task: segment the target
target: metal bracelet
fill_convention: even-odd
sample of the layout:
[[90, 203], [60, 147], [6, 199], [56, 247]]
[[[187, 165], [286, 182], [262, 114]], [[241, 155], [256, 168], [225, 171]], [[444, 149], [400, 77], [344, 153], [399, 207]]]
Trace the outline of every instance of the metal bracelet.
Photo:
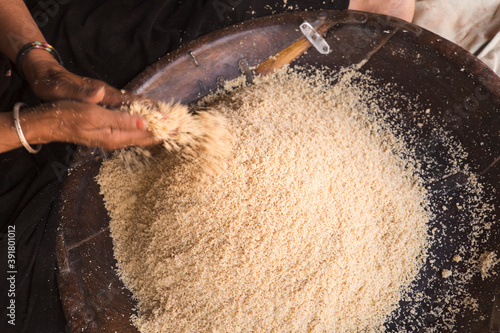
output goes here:
[[36, 148], [37, 149], [34, 149], [30, 146], [25, 137], [22, 130], [20, 123], [19, 115], [19, 111], [21, 107], [27, 105], [21, 102], [20, 102], [15, 104], [13, 111], [13, 115], [15, 128], [20, 141], [24, 147], [29, 153], [34, 154], [38, 153], [41, 149], [42, 148], [42, 144], [38, 144]]

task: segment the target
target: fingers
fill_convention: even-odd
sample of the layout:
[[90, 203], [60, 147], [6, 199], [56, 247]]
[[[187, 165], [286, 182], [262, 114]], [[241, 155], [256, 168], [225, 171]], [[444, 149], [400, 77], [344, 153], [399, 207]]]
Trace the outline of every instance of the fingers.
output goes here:
[[113, 108], [117, 108], [123, 105], [128, 105], [130, 101], [138, 97], [131, 93], [123, 90], [121, 91], [101, 81], [85, 78], [75, 77], [77, 78], [72, 78], [72, 81], [68, 83], [68, 91], [66, 95], [66, 99], [72, 99], [74, 100], [92, 104], [97, 104]]
[[154, 138], [151, 132], [147, 131], [147, 123], [145, 119], [136, 115], [131, 115], [125, 112], [105, 110], [108, 111], [103, 116], [107, 126], [98, 131], [96, 131], [92, 134], [96, 135], [95, 141], [105, 148], [110, 149], [114, 149], [131, 146], [141, 146], [157, 144], [161, 141]]
[[113, 108], [117, 108], [124, 105], [128, 105], [131, 100], [138, 98], [137, 96], [124, 90], [119, 90], [101, 81], [87, 78], [77, 78], [82, 80], [76, 83], [83, 88], [86, 94], [82, 94], [79, 99], [75, 94], [73, 98], [69, 98], [76, 100], [89, 103], [96, 104]]
[[109, 127], [121, 130], [128, 131], [132, 131], [136, 130], [145, 131], [148, 125], [145, 119], [137, 115], [131, 115], [125, 112], [117, 111], [113, 111], [104, 109], [100, 116], [103, 117], [103, 121], [107, 123], [105, 127]]
[[58, 99], [69, 99], [73, 100], [87, 103], [94, 104], [100, 103], [103, 99], [105, 95], [105, 88], [101, 85], [95, 83], [91, 81], [87, 82], [84, 81], [80, 82], [71, 81], [67, 80], [68, 81], [61, 81], [58, 86], [59, 94]]
[[106, 149], [111, 150], [133, 146], [148, 146], [160, 143], [161, 142], [151, 136], [147, 132], [127, 131], [120, 130], [109, 128], [99, 134], [101, 136], [90, 142], [92, 146], [98, 146]]
[[64, 99], [69, 99], [92, 104], [96, 104], [113, 108], [117, 108], [124, 105], [128, 105], [133, 99], [137, 99], [139, 97], [123, 90], [121, 91], [101, 81], [85, 78], [76, 77], [70, 79], [74, 81], [68, 81], [61, 83]]
[[71, 73], [55, 62], [41, 60], [36, 62], [34, 71], [29, 80], [35, 94], [45, 101], [59, 101], [55, 103], [42, 105], [39, 109], [44, 110], [44, 114], [54, 121], [48, 125], [58, 128], [53, 132], [53, 140], [77, 143], [92, 146], [98, 146], [109, 149], [113, 149], [135, 145], [148, 145], [159, 143], [147, 129], [147, 122], [139, 116], [117, 111], [112, 111], [101, 106], [117, 108], [123, 105], [127, 105], [139, 96], [124, 91], [120, 91], [101, 81], [78, 76]]
[[63, 67], [56, 63], [50, 62], [38, 62], [36, 79], [29, 81], [36, 95], [45, 101], [70, 100], [93, 104], [101, 104], [99, 105], [115, 108], [125, 105], [138, 97], [128, 92], [120, 91], [102, 81], [78, 76], [68, 71]]
[[115, 108], [125, 105], [129, 105], [131, 101], [138, 98], [138, 96], [124, 90], [118, 90], [104, 83], [105, 90], [105, 94], [103, 98], [98, 104], [103, 105], [109, 106]]
[[58, 139], [62, 141], [102, 147], [108, 149], [114, 149], [131, 146], [143, 146], [159, 143], [154, 137], [152, 133], [147, 130], [147, 122], [141, 117], [137, 115], [131, 115], [126, 112], [109, 110], [98, 105], [81, 103], [73, 101], [61, 101], [50, 106], [52, 111], [58, 118], [57, 123], [59, 127], [57, 132], [62, 134]]

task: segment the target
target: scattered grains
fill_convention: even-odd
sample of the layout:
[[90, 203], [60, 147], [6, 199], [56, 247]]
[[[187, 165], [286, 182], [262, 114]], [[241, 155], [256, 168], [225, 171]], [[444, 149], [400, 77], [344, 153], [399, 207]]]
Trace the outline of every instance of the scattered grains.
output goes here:
[[[163, 146], [170, 152], [177, 152], [184, 158], [196, 160], [204, 169], [204, 173], [216, 173], [229, 153], [231, 137], [225, 126], [225, 118], [209, 109], [200, 109], [195, 113], [190, 113], [186, 105], [147, 100], [136, 100], [129, 105], [121, 108], [132, 114], [138, 114], [145, 118], [148, 124], [148, 129], [158, 139], [163, 141]], [[150, 152], [142, 148], [133, 148], [119, 151], [117, 158], [121, 158], [129, 168], [137, 169], [144, 167], [144, 163], [149, 164]]]
[[[380, 330], [385, 319], [396, 306], [402, 289], [414, 278], [425, 258], [427, 222], [429, 218], [426, 195], [412, 165], [387, 148], [402, 145], [365, 115], [368, 106], [362, 103], [367, 93], [351, 82], [354, 72], [348, 73], [334, 88], [327, 88], [328, 80], [318, 72], [311, 79], [292, 71], [284, 71], [256, 81], [255, 85], [237, 89], [230, 94], [204, 103], [224, 114], [235, 140], [226, 170], [205, 182], [199, 182], [191, 165], [161, 152], [152, 154], [157, 162], [142, 171], [129, 173], [119, 157], [104, 162], [99, 180], [112, 219], [111, 226], [121, 276], [139, 302], [139, 315], [134, 321], [142, 332], [187, 331], [322, 331], [336, 328], [342, 331]], [[168, 127], [163, 133], [171, 133], [173, 127]]]
[[465, 307], [474, 311], [478, 311], [479, 309], [479, 307], [477, 299], [470, 297], [466, 297], [463, 303]]
[[[396, 331], [418, 331], [425, 319], [418, 306], [419, 302], [433, 305], [430, 314], [442, 319], [436, 331], [450, 331], [455, 317], [465, 303], [476, 309], [478, 305], [461, 288], [470, 277], [469, 271], [454, 276], [455, 289], [438, 297], [413, 292], [413, 283], [420, 279], [424, 262], [434, 273], [429, 276], [448, 278], [453, 272], [435, 266], [438, 259], [428, 251], [430, 244], [438, 250], [445, 245], [446, 225], [427, 225], [433, 216], [424, 182], [433, 183], [457, 174], [467, 175], [468, 183], [461, 188], [476, 199], [464, 200], [460, 216], [476, 231], [459, 252], [468, 254], [463, 264], [477, 268], [475, 250], [482, 233], [482, 212], [489, 209], [480, 205], [482, 187], [461, 163], [462, 149], [449, 141], [442, 145], [450, 150], [439, 157], [450, 160], [440, 179], [433, 179], [420, 169], [422, 161], [428, 166], [435, 163], [424, 156], [414, 157], [419, 146], [411, 141], [412, 133], [405, 132], [405, 139], [391, 130], [384, 113], [398, 114], [398, 110], [382, 111], [374, 96], [381, 91], [370, 77], [348, 69], [332, 77], [328, 70], [311, 72], [306, 75], [287, 69], [268, 76], [256, 78], [254, 85], [228, 84], [229, 93], [209, 96], [198, 106], [218, 111], [226, 118], [219, 124], [232, 133], [221, 139], [232, 150], [217, 174], [200, 179], [203, 163], [223, 164], [222, 153], [215, 160], [198, 153], [195, 158], [183, 158], [180, 150], [150, 149], [153, 162], [134, 173], [117, 154], [104, 162], [98, 180], [111, 218], [110, 225], [120, 276], [138, 302], [138, 314], [132, 320], [141, 332], [362, 332], [385, 331], [384, 321], [396, 321]], [[447, 199], [438, 193], [443, 200], [434, 205], [435, 214], [448, 214], [454, 195]], [[447, 134], [434, 131], [435, 140], [445, 140]], [[404, 314], [397, 302], [405, 302], [411, 306]], [[454, 262], [463, 260], [456, 254]]]
[[[491, 252], [487, 251], [480, 256], [478, 263], [478, 267], [482, 278], [484, 280], [492, 275], [491, 269], [492, 270], [494, 266], [500, 262], [497, 258], [495, 252]], [[493, 274], [495, 274], [494, 271]]]
[[452, 271], [447, 269], [443, 269], [442, 272], [442, 276], [443, 278], [447, 278], [451, 276], [452, 275]]
[[460, 262], [462, 259], [460, 255], [454, 255], [452, 259], [454, 262]]

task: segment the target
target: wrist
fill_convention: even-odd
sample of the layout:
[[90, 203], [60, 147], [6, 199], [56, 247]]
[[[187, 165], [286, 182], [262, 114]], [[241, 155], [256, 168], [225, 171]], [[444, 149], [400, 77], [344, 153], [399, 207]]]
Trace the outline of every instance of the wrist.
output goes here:
[[33, 49], [23, 58], [21, 66], [22, 71], [27, 81], [32, 85], [38, 80], [45, 77], [50, 70], [61, 66], [57, 60], [55, 59], [53, 55], [46, 51], [41, 49]]
[[26, 141], [32, 146], [39, 144], [45, 144], [54, 141], [58, 141], [56, 128], [57, 120], [55, 115], [53, 115], [46, 109], [39, 110], [38, 108], [26, 108], [21, 110], [19, 116], [19, 122]]

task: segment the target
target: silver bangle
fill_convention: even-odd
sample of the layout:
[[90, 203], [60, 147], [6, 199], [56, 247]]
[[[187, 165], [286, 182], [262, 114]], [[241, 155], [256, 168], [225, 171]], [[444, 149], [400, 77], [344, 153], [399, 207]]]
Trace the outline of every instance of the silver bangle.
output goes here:
[[41, 149], [42, 148], [42, 144], [38, 144], [36, 149], [34, 149], [30, 146], [25, 137], [21, 128], [19, 117], [19, 111], [21, 107], [27, 105], [25, 104], [20, 102], [15, 104], [13, 111], [14, 122], [16, 131], [20, 141], [24, 147], [29, 153], [34, 154], [38, 153]]

